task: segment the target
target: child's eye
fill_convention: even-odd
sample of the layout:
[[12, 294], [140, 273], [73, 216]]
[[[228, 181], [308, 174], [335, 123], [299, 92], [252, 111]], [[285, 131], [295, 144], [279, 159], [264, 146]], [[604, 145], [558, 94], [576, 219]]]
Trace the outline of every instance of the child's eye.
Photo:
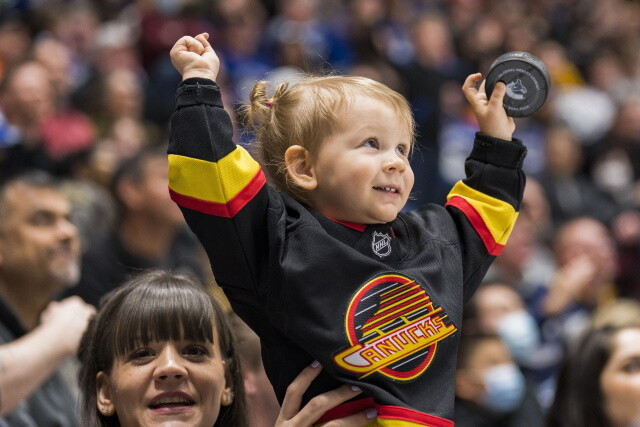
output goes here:
[[404, 156], [408, 156], [410, 150], [408, 146], [403, 144], [396, 146], [396, 152], [400, 155]]
[[377, 139], [373, 138], [369, 138], [363, 142], [363, 146], [374, 148], [378, 148], [379, 146]]

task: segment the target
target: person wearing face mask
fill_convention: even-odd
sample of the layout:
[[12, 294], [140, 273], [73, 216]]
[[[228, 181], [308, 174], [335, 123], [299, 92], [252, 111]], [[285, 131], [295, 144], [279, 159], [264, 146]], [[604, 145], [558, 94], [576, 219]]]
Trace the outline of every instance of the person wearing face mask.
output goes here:
[[615, 326], [609, 325], [589, 329], [571, 349], [564, 362], [558, 379], [554, 402], [547, 415], [546, 427], [578, 426], [583, 427], [640, 427], [640, 319], [637, 318], [624, 324]]
[[543, 425], [543, 413], [541, 408], [507, 347], [498, 335], [478, 333], [477, 334], [463, 333], [459, 349], [456, 372], [456, 389], [455, 422], [457, 427], [538, 427]]
[[486, 333], [497, 333], [505, 343], [518, 364], [527, 364], [531, 362], [540, 344], [540, 330], [534, 318], [527, 310], [521, 296], [511, 287], [505, 284], [497, 282], [483, 283], [471, 301], [473, 318], [479, 331]]
[[539, 326], [536, 320], [527, 308], [522, 297], [513, 287], [501, 282], [485, 282], [480, 287], [466, 308], [465, 316], [469, 329], [483, 333], [497, 334], [503, 340], [517, 364], [525, 376], [532, 384], [539, 402], [543, 408], [549, 407], [553, 395], [554, 379], [564, 354], [564, 347], [557, 341], [544, 340]]

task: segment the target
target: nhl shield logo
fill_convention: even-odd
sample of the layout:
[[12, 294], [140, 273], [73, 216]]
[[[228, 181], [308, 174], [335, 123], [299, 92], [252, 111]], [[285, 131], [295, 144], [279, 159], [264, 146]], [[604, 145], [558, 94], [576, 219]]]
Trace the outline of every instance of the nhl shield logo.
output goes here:
[[381, 258], [388, 256], [391, 252], [391, 237], [386, 233], [382, 233], [374, 232], [372, 240], [372, 248], [373, 252]]

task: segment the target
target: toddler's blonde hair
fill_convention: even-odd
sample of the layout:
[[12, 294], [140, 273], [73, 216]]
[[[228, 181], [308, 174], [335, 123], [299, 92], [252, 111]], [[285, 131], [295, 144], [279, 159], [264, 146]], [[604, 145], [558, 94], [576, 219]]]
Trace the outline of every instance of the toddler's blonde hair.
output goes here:
[[285, 151], [291, 146], [300, 145], [310, 152], [312, 156], [316, 154], [321, 143], [328, 137], [337, 131], [337, 120], [357, 97], [368, 97], [387, 104], [398, 113], [401, 121], [400, 125], [406, 127], [410, 134], [412, 147], [414, 142], [415, 123], [407, 100], [401, 95], [383, 84], [368, 78], [351, 76], [307, 76], [294, 84], [282, 83], [275, 90], [273, 95], [270, 99], [267, 93], [269, 82], [259, 80], [252, 89], [249, 102], [242, 107], [242, 112], [248, 127], [254, 132], [258, 150], [258, 157], [269, 180], [276, 188], [299, 200], [305, 201], [304, 191], [293, 183], [289, 178], [284, 160]]

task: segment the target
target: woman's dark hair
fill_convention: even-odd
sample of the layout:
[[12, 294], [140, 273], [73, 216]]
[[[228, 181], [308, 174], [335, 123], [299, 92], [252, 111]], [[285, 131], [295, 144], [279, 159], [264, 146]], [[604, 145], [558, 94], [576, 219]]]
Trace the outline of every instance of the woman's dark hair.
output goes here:
[[548, 412], [547, 417], [546, 427], [606, 427], [611, 425], [606, 415], [603, 404], [604, 400], [601, 385], [601, 375], [613, 352], [614, 338], [618, 331], [628, 328], [640, 328], [640, 324], [630, 324], [622, 326], [606, 326], [588, 330], [571, 350], [563, 362], [558, 379], [553, 403]]
[[226, 378], [235, 398], [230, 406], [221, 406], [219, 417], [214, 426], [238, 426], [243, 427], [248, 425], [242, 375], [233, 335], [226, 316], [217, 301], [200, 286], [185, 276], [158, 270], [153, 270], [135, 276], [103, 298], [99, 310], [90, 323], [83, 337], [78, 353], [81, 363], [79, 383], [82, 394], [82, 418], [85, 426], [120, 426], [117, 416], [106, 417], [98, 411], [96, 392], [97, 388], [96, 375], [101, 371], [109, 375], [116, 357], [127, 353], [139, 345], [155, 341], [188, 340], [214, 342], [214, 332], [212, 326], [216, 326], [218, 342], [225, 365]]

